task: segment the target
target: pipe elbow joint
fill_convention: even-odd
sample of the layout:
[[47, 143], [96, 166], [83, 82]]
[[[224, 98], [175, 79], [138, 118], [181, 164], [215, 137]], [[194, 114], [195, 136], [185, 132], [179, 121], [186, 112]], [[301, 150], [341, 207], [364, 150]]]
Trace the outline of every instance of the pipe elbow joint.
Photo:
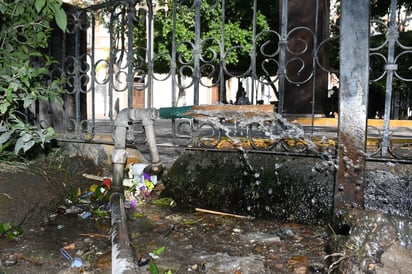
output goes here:
[[116, 147], [113, 151], [112, 158], [113, 163], [116, 164], [125, 164], [126, 162], [127, 157], [126, 153], [127, 154], [125, 149], [116, 149]]

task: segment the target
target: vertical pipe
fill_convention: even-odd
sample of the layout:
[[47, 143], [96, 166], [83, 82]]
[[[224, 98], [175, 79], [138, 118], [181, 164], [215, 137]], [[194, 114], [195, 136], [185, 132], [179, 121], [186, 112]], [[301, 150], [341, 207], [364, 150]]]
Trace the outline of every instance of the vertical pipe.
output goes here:
[[286, 68], [286, 51], [288, 43], [287, 40], [287, 36], [288, 14], [288, 0], [282, 0], [281, 7], [281, 38], [279, 42], [280, 53], [279, 54], [279, 63], [278, 74], [279, 82], [278, 86], [279, 90], [278, 107], [277, 112], [281, 115], [283, 115], [284, 96], [285, 90]]
[[393, 80], [394, 71], [398, 70], [397, 69], [397, 64], [394, 63], [395, 47], [396, 40], [398, 39], [399, 33], [396, 26], [396, 18], [397, 0], [391, 0], [390, 20], [387, 34], [388, 48], [388, 52], [387, 63], [385, 66], [387, 76], [386, 81], [385, 103], [384, 120], [383, 136], [382, 147], [382, 157], [389, 157], [389, 151], [390, 141], [389, 132], [391, 113], [391, 108]]
[[366, 147], [367, 127], [367, 100], [369, 80], [369, 33], [370, 5], [369, 0], [347, 0], [342, 2], [341, 36], [340, 47], [340, 74], [338, 148], [338, 165], [335, 184], [334, 209], [334, 217], [335, 225], [339, 225], [343, 217], [350, 208], [363, 208], [364, 204], [365, 151]]

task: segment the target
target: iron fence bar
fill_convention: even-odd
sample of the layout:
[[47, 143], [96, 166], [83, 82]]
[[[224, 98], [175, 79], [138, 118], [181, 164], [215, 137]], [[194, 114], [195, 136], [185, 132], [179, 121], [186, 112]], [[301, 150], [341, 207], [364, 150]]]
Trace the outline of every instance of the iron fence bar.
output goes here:
[[92, 15], [91, 26], [91, 51], [90, 55], [91, 65], [91, 82], [92, 102], [92, 107], [91, 105], [92, 111], [92, 128], [94, 129], [96, 125], [95, 123], [96, 121], [96, 115], [95, 117], [96, 109], [95, 111], [96, 103], [95, 104], [96, 100], [95, 96], [96, 92], [95, 86], [96, 80], [95, 55], [94, 53], [95, 51], [95, 27], [94, 29], [95, 23], [95, 17], [93, 13]]
[[313, 135], [314, 131], [314, 124], [315, 108], [315, 104], [320, 102], [316, 102], [316, 81], [317, 61], [318, 55], [317, 57], [318, 38], [318, 34], [319, 28], [318, 30], [319, 10], [319, 0], [316, 0], [315, 13], [315, 25], [313, 39], [313, 54], [312, 69], [313, 73], [312, 88], [312, 106], [311, 113], [312, 117], [311, 126], [311, 135]]
[[257, 30], [256, 29], [257, 25], [256, 21], [257, 17], [257, 0], [254, 0], [253, 7], [253, 29], [252, 34], [253, 32], [252, 43], [252, 56], [251, 60], [252, 76], [252, 86], [251, 101], [252, 105], [255, 100], [256, 103], [257, 99], [257, 95], [258, 93], [256, 89], [256, 99], [255, 96], [255, 79], [257, 79], [256, 64], [256, 55], [257, 57], [256, 50], [256, 38], [255, 40]]
[[127, 72], [128, 98], [128, 106], [130, 109], [133, 105], [133, 99], [134, 93], [133, 95], [134, 85], [134, 54], [133, 37], [134, 33], [133, 31], [134, 21], [135, 11], [136, 13], [135, 6], [133, 2], [134, 1], [129, 1], [127, 16], [128, 31], [127, 33], [128, 39], [127, 48], [128, 46], [127, 55], [127, 66], [128, 74]]
[[108, 115], [111, 122], [113, 122], [113, 91], [115, 86], [114, 85], [114, 73], [115, 57], [116, 59], [115, 52], [115, 45], [114, 28], [113, 24], [114, 10], [113, 12], [110, 16], [109, 27], [109, 38], [110, 36], [109, 43], [109, 47], [110, 51], [109, 56], [110, 54], [109, 70], [108, 75], [109, 73], [109, 85], [108, 92], [109, 98]]
[[147, 92], [148, 96], [147, 101], [147, 108], [151, 108], [153, 104], [153, 22], [154, 18], [153, 5], [152, 0], [146, 0], [147, 6], [147, 28], [148, 32], [147, 35], [148, 43], [147, 54], [148, 70], [147, 75], [148, 79], [147, 88]]
[[[80, 74], [81, 68], [81, 55], [80, 50], [81, 52], [80, 46], [81, 48], [80, 37], [81, 32], [80, 27], [80, 19], [79, 21], [79, 25], [76, 26], [75, 35], [75, 52], [74, 69], [75, 73], [74, 82], [75, 107], [75, 123], [78, 131], [75, 133], [79, 135], [80, 137], [81, 127], [80, 129], [81, 121], [81, 99], [80, 95], [81, 89], [81, 84], [80, 80], [81, 78]], [[79, 12], [77, 13], [78, 17], [80, 18]]]
[[176, 81], [176, 71], [177, 67], [176, 58], [176, 37], [177, 17], [177, 1], [173, 1], [173, 21], [172, 40], [172, 44], [171, 61], [171, 65], [170, 69], [171, 73], [171, 79], [172, 101], [172, 106], [175, 107], [177, 106], [176, 89], [177, 84]]
[[219, 102], [227, 102], [227, 97], [226, 93], [225, 80], [224, 72], [223, 68], [222, 63], [224, 59], [225, 39], [225, 25], [226, 19], [225, 14], [226, 4], [226, 0], [222, 0], [222, 10], [221, 14], [222, 18], [221, 37], [220, 54], [219, 78], [220, 79], [219, 96]]
[[387, 62], [385, 66], [386, 76], [385, 104], [384, 119], [383, 137], [382, 144], [382, 156], [386, 158], [389, 154], [390, 139], [389, 132], [391, 113], [392, 90], [394, 73], [397, 69], [397, 65], [394, 61], [395, 49], [395, 44], [399, 36], [396, 24], [396, 18], [397, 0], [391, 0], [390, 18], [389, 27], [387, 32], [388, 50]]
[[366, 153], [367, 128], [367, 99], [369, 83], [369, 39], [364, 39], [369, 37], [369, 9], [370, 5], [369, 0], [347, 0], [342, 2], [341, 35], [340, 58], [345, 61], [340, 63], [339, 121], [337, 153], [338, 159], [338, 166], [335, 180], [334, 211], [334, 217], [335, 225], [339, 225], [342, 221], [342, 217], [352, 208], [364, 208], [365, 151]]
[[279, 54], [278, 82], [278, 90], [279, 94], [278, 103], [278, 107], [277, 112], [281, 115], [283, 115], [284, 93], [285, 93], [286, 68], [286, 52], [288, 44], [287, 37], [288, 15], [288, 0], [282, 0], [281, 7], [281, 38], [279, 42], [280, 53]]
[[200, 9], [202, 4], [202, 0], [195, 0], [194, 7], [195, 5], [195, 37], [193, 53], [194, 63], [193, 79], [194, 89], [194, 105], [199, 105], [199, 99], [200, 77], [200, 65], [201, 43], [201, 14]]

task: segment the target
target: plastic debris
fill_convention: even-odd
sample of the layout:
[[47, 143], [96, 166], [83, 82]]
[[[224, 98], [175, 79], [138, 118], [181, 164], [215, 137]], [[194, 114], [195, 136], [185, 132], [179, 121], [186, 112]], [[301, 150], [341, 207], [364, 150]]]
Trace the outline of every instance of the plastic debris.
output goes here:
[[71, 267], [73, 268], [77, 268], [83, 266], [82, 259], [78, 257], [74, 258], [63, 248], [61, 248], [60, 251], [61, 254], [68, 260], [72, 262]]
[[90, 217], [92, 215], [91, 212], [87, 211], [86, 211], [84, 213], [83, 211], [80, 215], [79, 213], [79, 216], [81, 219], [86, 219]]
[[146, 164], [138, 163], [140, 164], [131, 164], [129, 167], [129, 178], [123, 181], [123, 185], [127, 187], [125, 194], [125, 208], [131, 209], [135, 209], [136, 207], [143, 198], [150, 196], [152, 192], [157, 184], [157, 175], [151, 175], [144, 170], [150, 165]]

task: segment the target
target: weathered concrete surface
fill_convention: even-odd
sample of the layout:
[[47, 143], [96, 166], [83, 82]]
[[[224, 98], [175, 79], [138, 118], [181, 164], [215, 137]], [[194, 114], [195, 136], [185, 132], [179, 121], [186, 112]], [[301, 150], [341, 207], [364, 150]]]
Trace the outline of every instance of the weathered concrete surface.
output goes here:
[[[69, 157], [83, 157], [92, 160], [96, 165], [100, 166], [111, 167], [112, 163], [112, 154], [114, 147], [113, 145], [105, 144], [96, 144], [74, 143], [63, 143], [64, 151], [65, 155]], [[127, 164], [132, 163], [140, 163], [145, 162], [151, 158], [147, 159], [139, 152], [141, 151], [131, 148], [126, 148], [127, 158]], [[109, 172], [111, 173], [111, 169]]]
[[397, 164], [389, 162], [379, 163], [369, 163], [367, 165], [367, 175], [365, 181], [366, 186], [365, 191], [365, 208], [369, 210], [378, 210], [385, 213], [412, 218], [412, 165], [408, 164]]

